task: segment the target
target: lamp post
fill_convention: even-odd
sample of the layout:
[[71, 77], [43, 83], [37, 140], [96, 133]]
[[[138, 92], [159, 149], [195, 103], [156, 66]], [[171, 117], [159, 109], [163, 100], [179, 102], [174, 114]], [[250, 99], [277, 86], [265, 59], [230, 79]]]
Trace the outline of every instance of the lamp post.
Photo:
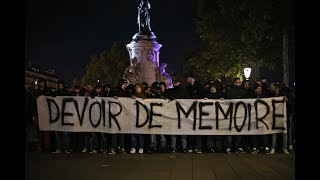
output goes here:
[[244, 68], [244, 73], [246, 80], [250, 80], [249, 79], [251, 72], [251, 68]]

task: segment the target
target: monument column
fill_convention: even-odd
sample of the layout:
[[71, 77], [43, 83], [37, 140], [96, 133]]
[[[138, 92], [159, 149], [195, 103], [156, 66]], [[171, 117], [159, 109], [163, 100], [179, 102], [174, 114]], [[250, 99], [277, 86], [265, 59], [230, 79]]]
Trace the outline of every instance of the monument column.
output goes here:
[[150, 17], [149, 10], [151, 7], [147, 0], [141, 0], [141, 1], [138, 7], [138, 18], [139, 32], [134, 35], [131, 42], [126, 46], [129, 53], [130, 61], [130, 65], [125, 72], [124, 77], [129, 83], [134, 84], [143, 82], [147, 82], [150, 86], [153, 82], [158, 81], [158, 82], [163, 81], [167, 83], [167, 87], [172, 87], [172, 82], [170, 74], [166, 73], [165, 70], [166, 65], [160, 65], [159, 54], [160, 49], [162, 45], [158, 43], [154, 34], [151, 30], [150, 23]]

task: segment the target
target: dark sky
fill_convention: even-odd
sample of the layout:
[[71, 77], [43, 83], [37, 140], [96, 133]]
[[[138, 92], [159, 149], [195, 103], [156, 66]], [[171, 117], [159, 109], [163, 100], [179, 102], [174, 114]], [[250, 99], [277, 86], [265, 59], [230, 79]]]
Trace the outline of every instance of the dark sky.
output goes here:
[[[26, 56], [32, 63], [50, 68], [54, 68], [60, 79], [71, 82], [74, 77], [82, 75], [89, 60], [89, 56], [104, 49], [109, 49], [114, 42], [119, 40], [130, 41], [133, 35], [138, 31], [137, 20], [137, 6], [141, 0], [38, 0], [25, 0], [26, 44]], [[149, 0], [151, 7], [151, 26], [152, 30], [158, 38], [158, 42], [164, 46], [160, 50], [160, 62], [164, 62], [168, 64], [168, 69], [176, 71], [180, 68], [184, 55], [199, 46], [200, 41], [195, 32], [194, 20], [196, 13], [196, 0]]]

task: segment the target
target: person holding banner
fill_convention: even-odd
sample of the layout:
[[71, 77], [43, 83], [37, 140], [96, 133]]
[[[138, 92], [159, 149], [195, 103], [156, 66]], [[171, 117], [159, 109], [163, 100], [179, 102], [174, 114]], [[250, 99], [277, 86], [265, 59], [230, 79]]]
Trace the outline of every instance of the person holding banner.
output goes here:
[[[268, 142], [268, 135], [251, 135], [250, 134], [249, 139], [251, 146], [251, 154], [257, 154], [258, 152], [257, 148], [258, 146], [258, 140], [261, 140], [261, 149], [266, 153], [270, 152], [269, 151]], [[254, 84], [254, 95], [250, 97], [253, 98], [267, 98], [268, 96], [264, 93], [263, 92], [262, 85], [257, 83], [258, 84]]]
[[[84, 132], [84, 149], [81, 151], [84, 153], [88, 152], [92, 154], [92, 153], [94, 154], [98, 153], [98, 140], [94, 132]], [[84, 96], [87, 97], [93, 98], [94, 96], [93, 86], [90, 84], [89, 83], [86, 87], [86, 91], [84, 92]]]
[[[182, 86], [181, 81], [174, 79], [173, 82], [173, 88], [167, 90], [167, 98], [172, 101], [172, 100], [177, 99], [184, 99], [188, 97], [188, 93], [186, 89]], [[179, 135], [181, 138], [181, 144], [183, 153], [187, 153], [188, 152], [187, 145], [187, 136], [185, 135]], [[176, 141], [177, 135], [170, 135], [171, 139], [171, 152], [174, 153], [176, 152]]]
[[[224, 99], [222, 93], [217, 91], [217, 87], [216, 84], [211, 84], [210, 83], [208, 91], [209, 90], [206, 94], [204, 99]], [[214, 145], [215, 138], [216, 137], [212, 135], [208, 135], [207, 138], [207, 143], [208, 151], [209, 153], [213, 153], [214, 151], [215, 143]]]
[[[159, 152], [165, 152], [166, 150], [166, 139], [164, 135], [159, 135], [151, 134], [150, 137], [150, 146], [148, 152], [150, 154], [159, 150]], [[153, 82], [151, 86], [151, 92], [148, 96], [147, 94], [147, 98], [160, 98], [160, 84], [157, 82]], [[160, 139], [160, 147], [158, 150], [157, 145], [157, 137], [161, 138]]]
[[[111, 146], [110, 150], [108, 154], [115, 154], [118, 146], [118, 152], [122, 154], [125, 154], [125, 147], [124, 149], [125, 144], [125, 140], [124, 134], [120, 134], [122, 133], [118, 134], [111, 134]], [[116, 99], [119, 97], [130, 97], [130, 95], [128, 91], [127, 90], [127, 81], [123, 79], [120, 79], [118, 82], [118, 87], [114, 90], [113, 94], [115, 100]], [[119, 143], [118, 141], [119, 138]]]
[[[63, 149], [65, 152], [66, 153], [71, 153], [71, 149], [70, 147], [71, 141], [70, 136], [70, 132], [53, 131], [54, 135], [55, 133], [56, 146], [56, 150], [51, 153], [61, 153]], [[59, 81], [58, 83], [58, 87], [56, 92], [54, 93], [53, 97], [58, 96], [69, 96], [71, 95], [69, 91], [66, 89], [63, 81]]]
[[[230, 89], [226, 91], [225, 98], [226, 99], [241, 99], [246, 98], [246, 94], [245, 92], [241, 87], [241, 82], [240, 78], [233, 78], [233, 83], [230, 88]], [[235, 141], [235, 145], [236, 153], [245, 153], [245, 152], [242, 147], [241, 142], [242, 144], [242, 137], [244, 136], [239, 135], [235, 135], [234, 139]], [[231, 153], [232, 141], [232, 136], [228, 135], [224, 137], [226, 138], [225, 139], [226, 153], [230, 154]]]
[[[187, 82], [188, 84], [186, 88], [188, 93], [188, 98], [193, 99], [202, 99], [204, 94], [204, 89], [202, 85], [197, 81], [195, 79], [195, 75], [193, 74], [189, 74], [187, 77]], [[191, 135], [187, 137], [189, 137], [189, 142], [188, 144], [189, 148], [188, 152], [193, 152], [200, 154], [202, 153], [202, 136], [200, 135], [195, 135], [197, 136]]]
[[[101, 151], [104, 155], [107, 151], [107, 133], [99, 132], [101, 133], [96, 133], [95, 132], [96, 136], [100, 135], [100, 153]], [[100, 84], [96, 84], [94, 96], [97, 97], [105, 97], [104, 94], [105, 94], [102, 88], [102, 85]]]
[[[283, 91], [281, 93], [281, 88], [279, 84], [276, 84], [275, 87], [273, 94], [273, 97], [277, 97], [284, 96], [284, 102], [285, 100], [288, 104], [288, 98], [286, 97], [287, 93], [286, 95]], [[287, 144], [288, 138], [287, 133], [281, 133], [282, 137], [282, 150], [284, 154], [289, 154], [288, 147], [288, 142]], [[270, 154], [275, 154], [276, 143], [277, 139], [277, 133], [273, 134], [272, 135], [272, 142], [271, 149], [269, 153]], [[287, 132], [289, 131], [288, 129]], [[287, 115], [288, 117], [288, 114]]]
[[[138, 149], [138, 153], [141, 154], [143, 154], [144, 150], [143, 151], [144, 145], [144, 135], [142, 134], [131, 134], [131, 148], [130, 152], [131, 154], [135, 154], [136, 153], [136, 149]], [[132, 96], [133, 99], [139, 98], [143, 99], [147, 99], [146, 98], [144, 91], [144, 87], [141, 83], [137, 83], [135, 86], [135, 92]]]

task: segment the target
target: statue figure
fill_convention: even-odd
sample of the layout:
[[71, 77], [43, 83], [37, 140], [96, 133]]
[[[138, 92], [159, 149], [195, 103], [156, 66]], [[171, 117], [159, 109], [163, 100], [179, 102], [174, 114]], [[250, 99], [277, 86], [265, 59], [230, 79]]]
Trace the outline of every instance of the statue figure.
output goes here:
[[148, 33], [148, 35], [151, 31], [150, 22], [150, 15], [149, 10], [151, 7], [149, 2], [147, 1], [149, 0], [141, 0], [141, 1], [138, 7], [138, 18], [137, 22], [139, 26], [139, 32]]
[[135, 58], [131, 60], [131, 65], [126, 68], [125, 73], [122, 77], [128, 81], [128, 83], [135, 84], [139, 82], [141, 82], [141, 65], [142, 64], [138, 63], [138, 59], [135, 56]]

